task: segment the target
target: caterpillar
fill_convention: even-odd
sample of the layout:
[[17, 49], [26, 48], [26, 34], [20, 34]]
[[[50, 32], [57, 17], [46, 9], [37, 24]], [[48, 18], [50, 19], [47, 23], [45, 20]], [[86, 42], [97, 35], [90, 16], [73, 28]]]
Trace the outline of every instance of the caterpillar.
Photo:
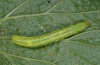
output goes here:
[[60, 30], [55, 31], [50, 33], [38, 36], [32, 37], [23, 36], [13, 35], [12, 38], [12, 43], [22, 46], [27, 47], [37, 47], [41, 46], [46, 45], [53, 42], [58, 41], [64, 38], [69, 37], [82, 31], [86, 29], [89, 25], [90, 24], [86, 21], [81, 22], [70, 26], [66, 28], [64, 28]]

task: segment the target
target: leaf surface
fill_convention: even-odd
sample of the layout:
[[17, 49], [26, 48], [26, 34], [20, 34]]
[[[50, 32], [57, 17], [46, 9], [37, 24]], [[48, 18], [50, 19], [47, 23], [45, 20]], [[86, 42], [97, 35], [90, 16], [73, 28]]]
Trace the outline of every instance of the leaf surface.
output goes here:
[[15, 35], [30, 36], [37, 36], [52, 32], [53, 31], [61, 29], [68, 26], [73, 25], [79, 22], [81, 21], [79, 20], [87, 20], [90, 24], [90, 25], [85, 31], [71, 37], [63, 39], [63, 40], [41, 47], [37, 48], [29, 48], [18, 46], [14, 44], [13, 44], [11, 40], [0, 40], [0, 65], [100, 65], [100, 42], [100, 0], [58, 0], [0, 0], [0, 35], [11, 36], [17, 34]]

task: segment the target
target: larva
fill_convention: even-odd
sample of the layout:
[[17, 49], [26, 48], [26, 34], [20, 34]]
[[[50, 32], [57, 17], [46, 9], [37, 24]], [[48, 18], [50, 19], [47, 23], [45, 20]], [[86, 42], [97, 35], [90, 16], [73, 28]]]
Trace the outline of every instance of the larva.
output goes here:
[[39, 36], [33, 37], [29, 37], [23, 36], [13, 35], [12, 40], [12, 42], [18, 45], [28, 47], [37, 47], [41, 46], [46, 45], [53, 42], [58, 41], [64, 38], [69, 37], [82, 31], [86, 29], [89, 25], [90, 24], [86, 21], [82, 22], [81, 22], [66, 28], [64, 28], [60, 30], [55, 31], [50, 33]]

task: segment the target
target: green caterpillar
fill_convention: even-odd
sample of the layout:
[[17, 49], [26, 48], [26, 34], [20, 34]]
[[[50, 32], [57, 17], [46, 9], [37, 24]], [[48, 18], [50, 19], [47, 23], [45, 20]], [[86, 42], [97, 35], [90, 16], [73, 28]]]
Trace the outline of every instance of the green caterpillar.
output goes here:
[[64, 28], [60, 30], [54, 31], [54, 32], [39, 36], [34, 37], [30, 37], [22, 36], [14, 35], [12, 38], [12, 42], [18, 45], [28, 47], [37, 47], [41, 46], [46, 45], [53, 42], [58, 41], [64, 38], [69, 37], [82, 31], [86, 29], [89, 25], [90, 24], [86, 21], [82, 22], [81, 22], [66, 28]]

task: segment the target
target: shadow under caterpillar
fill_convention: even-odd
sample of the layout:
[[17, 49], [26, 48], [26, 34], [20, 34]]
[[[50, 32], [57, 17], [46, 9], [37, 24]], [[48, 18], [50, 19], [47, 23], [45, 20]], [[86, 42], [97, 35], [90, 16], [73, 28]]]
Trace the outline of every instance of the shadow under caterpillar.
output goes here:
[[82, 22], [81, 22], [74, 25], [70, 26], [66, 28], [64, 28], [60, 30], [55, 31], [50, 33], [39, 36], [33, 37], [29, 37], [23, 36], [13, 35], [12, 39], [12, 43], [14, 43], [21, 46], [28, 47], [37, 47], [41, 46], [46, 45], [53, 42], [58, 41], [64, 38], [69, 37], [80, 32], [85, 30], [89, 25], [90, 24], [86, 21]]

